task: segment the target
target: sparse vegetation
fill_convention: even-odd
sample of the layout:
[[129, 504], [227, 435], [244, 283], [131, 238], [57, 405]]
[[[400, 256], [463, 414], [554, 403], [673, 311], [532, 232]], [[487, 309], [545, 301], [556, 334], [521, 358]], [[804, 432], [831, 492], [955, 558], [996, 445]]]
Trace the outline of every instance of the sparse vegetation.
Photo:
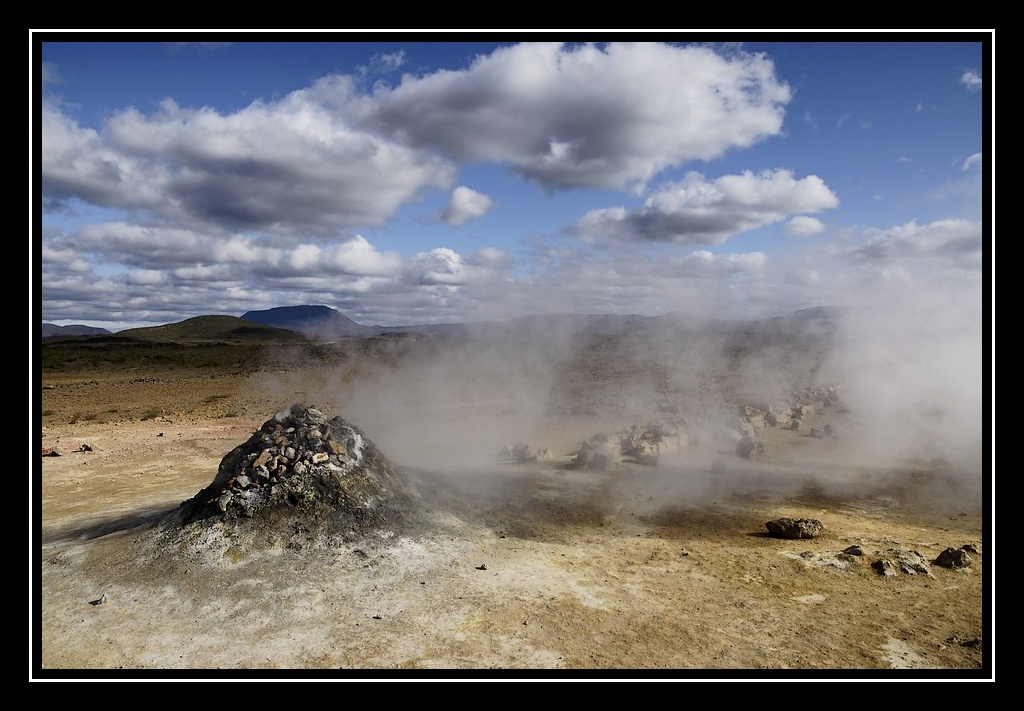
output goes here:
[[[57, 337], [42, 340], [40, 347], [43, 381], [43, 406], [46, 417], [68, 418], [71, 424], [86, 420], [85, 412], [106, 413], [107, 417], [148, 420], [183, 413], [202, 413], [219, 418], [237, 417], [247, 408], [238, 398], [248, 392], [248, 379], [266, 373], [293, 372], [298, 365], [338, 364], [350, 358], [345, 349], [359, 349], [358, 339], [342, 344], [316, 344], [293, 332], [251, 324], [232, 317], [202, 317], [177, 324], [97, 336]], [[159, 410], [150, 403], [161, 403]], [[215, 410], [225, 406], [226, 413]]]

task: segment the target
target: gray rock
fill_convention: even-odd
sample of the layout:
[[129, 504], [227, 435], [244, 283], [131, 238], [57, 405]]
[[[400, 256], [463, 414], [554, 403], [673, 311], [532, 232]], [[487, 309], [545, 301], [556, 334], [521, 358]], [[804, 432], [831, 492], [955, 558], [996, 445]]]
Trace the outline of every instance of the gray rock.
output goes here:
[[796, 519], [784, 517], [764, 523], [771, 536], [790, 539], [809, 539], [817, 537], [825, 528], [819, 520], [806, 518]]
[[972, 560], [965, 547], [955, 549], [951, 547], [946, 547], [935, 559], [933, 563], [939, 566], [952, 569], [959, 568], [966, 568], [970, 566]]
[[923, 575], [934, 578], [930, 567], [921, 554], [916, 551], [906, 551], [893, 549], [880, 553], [882, 557], [872, 563], [872, 567], [881, 574], [890, 577], [896, 575], [901, 572], [910, 575]]
[[757, 454], [759, 446], [759, 442], [754, 438], [748, 435], [743, 435], [736, 444], [736, 454], [741, 457], [748, 458], [754, 457]]

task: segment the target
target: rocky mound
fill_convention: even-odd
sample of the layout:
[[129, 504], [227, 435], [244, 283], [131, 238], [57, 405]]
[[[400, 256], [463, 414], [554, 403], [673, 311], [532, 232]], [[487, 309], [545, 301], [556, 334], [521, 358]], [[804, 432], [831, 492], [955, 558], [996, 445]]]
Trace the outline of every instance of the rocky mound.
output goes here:
[[372, 532], [393, 529], [401, 522], [402, 512], [413, 495], [412, 487], [401, 471], [356, 427], [337, 416], [332, 419], [313, 407], [294, 405], [266, 421], [248, 440], [224, 456], [212, 483], [178, 507], [173, 518], [178, 526], [216, 525], [242, 535], [266, 545], [285, 543], [294, 546], [297, 533], [310, 538], [321, 534], [336, 535], [352, 540]]

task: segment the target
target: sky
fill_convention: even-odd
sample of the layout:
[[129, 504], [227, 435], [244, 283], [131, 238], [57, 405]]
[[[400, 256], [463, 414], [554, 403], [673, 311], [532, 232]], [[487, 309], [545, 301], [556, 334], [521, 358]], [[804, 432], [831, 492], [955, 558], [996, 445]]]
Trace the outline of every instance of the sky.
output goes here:
[[[992, 255], [990, 178], [993, 174], [994, 36], [988, 31], [914, 34], [809, 35], [801, 42], [716, 34], [714, 43], [642, 41], [601, 44], [559, 43], [554, 32], [521, 44], [431, 41], [428, 33], [388, 42], [389, 33], [338, 34], [338, 41], [301, 41], [302, 33], [266, 33], [267, 41], [151, 42], [89, 41], [90, 33], [35, 32], [30, 53], [30, 126], [35, 154], [30, 172], [37, 321], [118, 329], [302, 304], [327, 305], [361, 324], [391, 326], [507, 319], [539, 313], [689, 314], [703, 318], [761, 319], [815, 306], [859, 306], [917, 314], [953, 308], [980, 318], [987, 261]], [[190, 32], [190, 39], [234, 36]]]

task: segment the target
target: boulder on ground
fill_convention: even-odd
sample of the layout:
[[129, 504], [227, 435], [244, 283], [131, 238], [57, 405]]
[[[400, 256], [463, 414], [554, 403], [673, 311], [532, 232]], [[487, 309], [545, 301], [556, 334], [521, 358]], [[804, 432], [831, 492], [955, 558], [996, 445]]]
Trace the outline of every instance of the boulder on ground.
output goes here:
[[797, 519], [783, 517], [765, 523], [766, 528], [772, 536], [790, 539], [808, 539], [816, 537], [825, 529], [820, 520], [803, 518]]
[[953, 569], [969, 567], [972, 560], [965, 547], [958, 548], [946, 547], [936, 558], [933, 563], [942, 567]]

